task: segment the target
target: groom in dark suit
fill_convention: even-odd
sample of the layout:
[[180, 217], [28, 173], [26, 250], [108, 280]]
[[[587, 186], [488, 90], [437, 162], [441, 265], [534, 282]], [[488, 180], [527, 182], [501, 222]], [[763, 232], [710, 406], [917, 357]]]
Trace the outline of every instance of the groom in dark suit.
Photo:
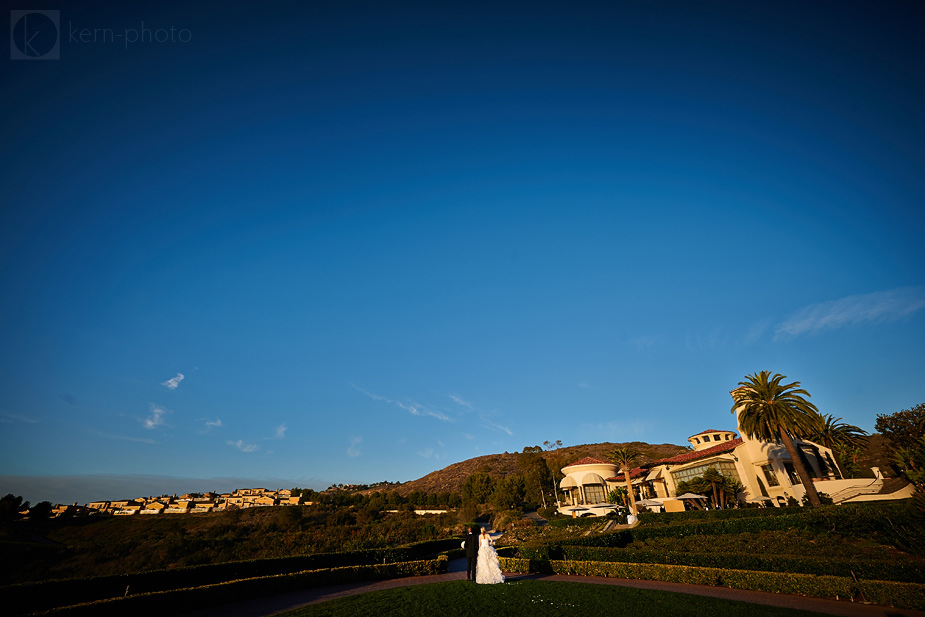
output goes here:
[[471, 581], [475, 581], [476, 577], [476, 568], [479, 546], [479, 537], [473, 527], [467, 527], [468, 532], [465, 538], [465, 549], [467, 561], [467, 580]]

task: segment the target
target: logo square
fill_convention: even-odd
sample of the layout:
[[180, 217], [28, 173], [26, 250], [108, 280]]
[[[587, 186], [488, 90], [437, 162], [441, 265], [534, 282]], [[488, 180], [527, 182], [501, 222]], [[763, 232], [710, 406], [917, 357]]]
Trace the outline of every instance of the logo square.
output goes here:
[[60, 60], [60, 10], [10, 10], [10, 51], [12, 60]]

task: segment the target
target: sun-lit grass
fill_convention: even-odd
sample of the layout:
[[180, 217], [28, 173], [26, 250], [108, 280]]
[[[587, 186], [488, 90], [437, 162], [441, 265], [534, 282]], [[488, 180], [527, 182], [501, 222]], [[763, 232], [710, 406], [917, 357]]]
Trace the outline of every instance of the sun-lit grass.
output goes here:
[[496, 585], [481, 585], [460, 581], [405, 587], [363, 594], [316, 604], [283, 614], [287, 617], [353, 617], [357, 615], [399, 615], [403, 617], [431, 617], [442, 614], [451, 614], [457, 617], [496, 615], [515, 617], [559, 617], [570, 614], [619, 616], [660, 615], [702, 617], [706, 615], [722, 615], [726, 617], [782, 617], [796, 615], [812, 616], [819, 613], [751, 604], [705, 597], [598, 584], [525, 580]]

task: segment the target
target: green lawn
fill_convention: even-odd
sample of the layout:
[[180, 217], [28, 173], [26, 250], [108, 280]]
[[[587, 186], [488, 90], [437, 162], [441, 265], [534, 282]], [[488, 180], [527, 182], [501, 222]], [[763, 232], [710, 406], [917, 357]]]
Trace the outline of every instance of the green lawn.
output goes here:
[[413, 586], [368, 593], [317, 604], [283, 614], [284, 617], [354, 617], [358, 615], [400, 615], [404, 617], [431, 617], [442, 614], [450, 614], [459, 617], [494, 615], [533, 617], [562, 617], [580, 610], [581, 614], [636, 617], [640, 615], [670, 615], [674, 617], [717, 615], [725, 617], [784, 617], [794, 615], [820, 615], [819, 613], [751, 604], [692, 595], [662, 592], [599, 584], [525, 580], [497, 585], [478, 585], [463, 581]]

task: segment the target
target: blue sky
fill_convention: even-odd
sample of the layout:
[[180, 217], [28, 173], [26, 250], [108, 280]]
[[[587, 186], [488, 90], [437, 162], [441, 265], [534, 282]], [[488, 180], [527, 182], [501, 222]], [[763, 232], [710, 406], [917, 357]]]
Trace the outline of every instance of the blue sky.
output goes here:
[[251, 485], [324, 488], [330, 484], [412, 480], [462, 459], [560, 440], [565, 444], [634, 441], [681, 444], [699, 430], [733, 428], [729, 392], [747, 374], [767, 369], [801, 381], [820, 410], [872, 431], [876, 416], [925, 402], [925, 168], [925, 12], [918, 3], [774, 3], [657, 2], [480, 4], [474, 3], [182, 3], [102, 4], [57, 4], [60, 59], [3, 59], [0, 271], [0, 492], [63, 502]]

